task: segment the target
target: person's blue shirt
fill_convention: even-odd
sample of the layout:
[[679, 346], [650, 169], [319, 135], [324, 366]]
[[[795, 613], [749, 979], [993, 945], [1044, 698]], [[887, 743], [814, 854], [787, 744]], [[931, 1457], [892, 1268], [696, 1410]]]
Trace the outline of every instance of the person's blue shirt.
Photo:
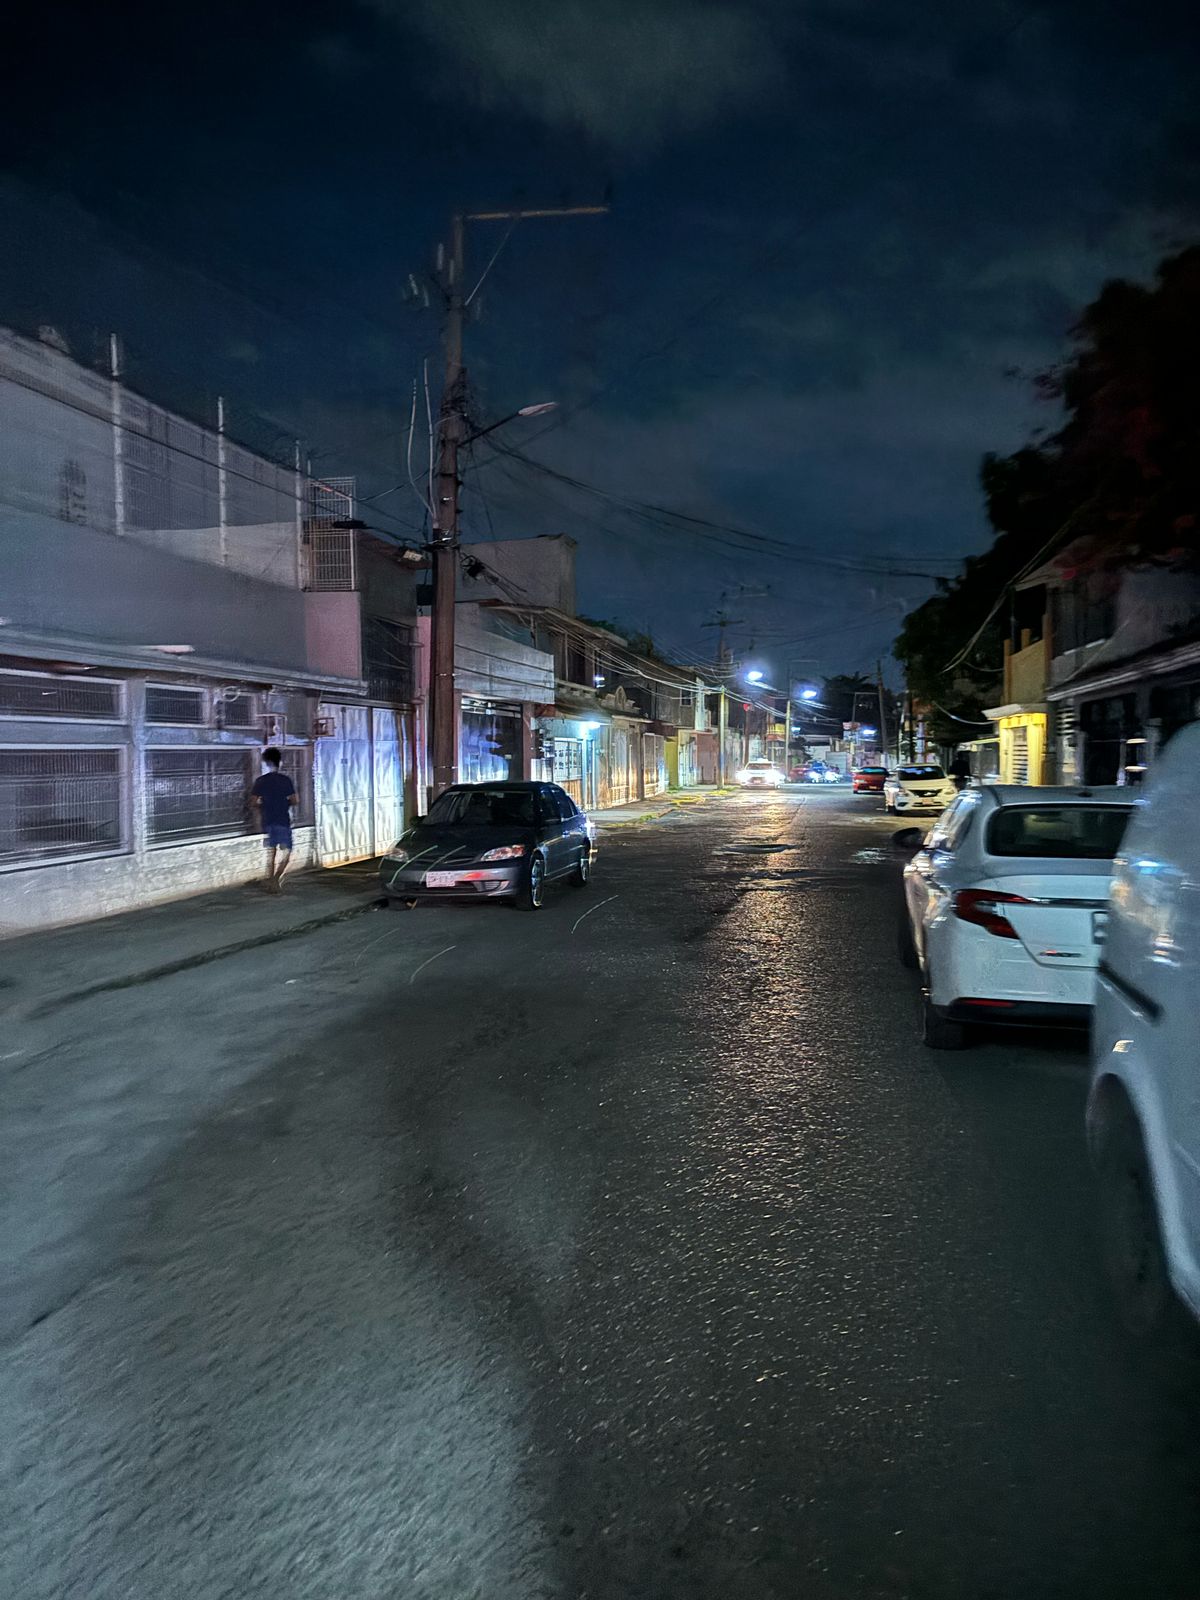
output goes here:
[[260, 802], [263, 830], [276, 826], [289, 826], [291, 821], [290, 800], [296, 793], [295, 786], [290, 777], [280, 771], [271, 771], [260, 776], [253, 785], [252, 793]]

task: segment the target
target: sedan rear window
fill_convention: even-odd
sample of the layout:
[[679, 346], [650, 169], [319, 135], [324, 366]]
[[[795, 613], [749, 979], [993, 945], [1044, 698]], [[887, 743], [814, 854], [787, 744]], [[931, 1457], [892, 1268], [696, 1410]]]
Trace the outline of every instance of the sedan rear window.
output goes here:
[[448, 790], [435, 800], [425, 820], [430, 824], [438, 826], [534, 826], [534, 793], [529, 790], [478, 787]]
[[986, 844], [987, 852], [993, 856], [1101, 860], [1111, 859], [1117, 851], [1132, 807], [1071, 805], [1002, 807], [990, 819]]
[[858, 769], [860, 775], [867, 776], [887, 776], [887, 769], [882, 767], [871, 767], [869, 766]]
[[945, 775], [940, 765], [923, 765], [902, 766], [898, 768], [898, 778], [902, 781], [939, 780], [943, 779]]

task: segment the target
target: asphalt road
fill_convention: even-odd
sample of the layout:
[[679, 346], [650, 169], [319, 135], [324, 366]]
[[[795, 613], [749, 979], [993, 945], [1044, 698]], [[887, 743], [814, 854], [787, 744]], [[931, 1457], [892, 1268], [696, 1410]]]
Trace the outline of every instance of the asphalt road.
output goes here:
[[0, 1509], [0, 1594], [22, 1600], [380, 1600], [861, 1597], [1188, 1597], [1200, 1594], [1200, 1368], [1131, 1350], [1115, 1331], [1093, 1263], [1081, 1125], [1086, 1057], [1078, 1042], [994, 1036], [963, 1055], [931, 1055], [918, 1043], [915, 983], [894, 960], [895, 864], [880, 800], [809, 791], [713, 802], [613, 839], [588, 890], [559, 890], [539, 915], [495, 907], [391, 910], [70, 1009], [1, 1090], [6, 1278], [0, 1436], [8, 1506]]

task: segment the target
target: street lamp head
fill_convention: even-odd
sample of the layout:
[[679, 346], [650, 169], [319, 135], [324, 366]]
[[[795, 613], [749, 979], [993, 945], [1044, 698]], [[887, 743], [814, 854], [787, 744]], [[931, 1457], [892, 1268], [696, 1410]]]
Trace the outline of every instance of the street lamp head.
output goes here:
[[539, 416], [551, 412], [557, 408], [557, 402], [549, 401], [530, 404], [520, 408], [517, 415], [521, 417], [530, 417]]
[[756, 669], [746, 671], [745, 675], [746, 681], [750, 683], [759, 683], [763, 681], [764, 677], [764, 673]]
[[813, 701], [817, 699], [818, 691], [814, 688], [809, 687], [802, 690], [800, 694], [801, 699], [807, 701]]

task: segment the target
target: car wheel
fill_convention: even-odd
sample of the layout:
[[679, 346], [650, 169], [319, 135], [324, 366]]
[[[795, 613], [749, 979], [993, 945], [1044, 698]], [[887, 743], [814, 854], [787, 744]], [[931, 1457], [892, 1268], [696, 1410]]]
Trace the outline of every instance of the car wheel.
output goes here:
[[922, 1040], [928, 1048], [936, 1050], [962, 1050], [967, 1042], [966, 1030], [962, 1024], [948, 1019], [929, 999], [928, 994], [924, 994], [922, 1006]]
[[902, 898], [897, 921], [897, 952], [901, 965], [908, 970], [918, 970], [919, 960], [906, 903]]
[[571, 881], [574, 886], [581, 888], [586, 887], [590, 882], [591, 875], [590, 858], [590, 851], [584, 850], [581, 855], [572, 875]]
[[1126, 1106], [1115, 1116], [1098, 1164], [1100, 1237], [1103, 1265], [1122, 1323], [1128, 1333], [1139, 1339], [1155, 1338], [1173, 1330], [1183, 1315], [1170, 1283], [1149, 1166], [1140, 1127], [1132, 1110]]
[[531, 859], [524, 890], [523, 903], [526, 909], [539, 910], [543, 907], [545, 886], [545, 859], [539, 854], [534, 854]]

